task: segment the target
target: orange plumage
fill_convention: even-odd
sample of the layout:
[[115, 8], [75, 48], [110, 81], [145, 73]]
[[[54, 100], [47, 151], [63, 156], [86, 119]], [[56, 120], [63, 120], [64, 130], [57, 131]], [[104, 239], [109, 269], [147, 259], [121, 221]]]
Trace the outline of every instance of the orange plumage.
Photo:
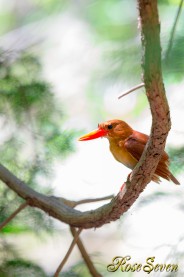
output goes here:
[[[134, 130], [125, 122], [121, 120], [113, 119], [115, 120], [110, 120], [105, 122], [98, 125], [98, 129], [91, 132], [83, 136], [78, 140], [82, 141], [89, 140], [101, 137], [105, 137], [109, 140], [110, 146], [110, 150], [116, 160], [122, 163], [129, 168], [132, 169], [135, 167], [141, 156], [143, 152], [145, 146], [149, 138], [149, 136]], [[178, 180], [172, 174], [169, 169], [169, 157], [165, 151], [164, 151], [159, 162], [155, 172], [152, 178], [152, 180], [158, 183], [160, 181], [159, 176], [169, 181], [171, 181], [178, 185], [180, 184]]]

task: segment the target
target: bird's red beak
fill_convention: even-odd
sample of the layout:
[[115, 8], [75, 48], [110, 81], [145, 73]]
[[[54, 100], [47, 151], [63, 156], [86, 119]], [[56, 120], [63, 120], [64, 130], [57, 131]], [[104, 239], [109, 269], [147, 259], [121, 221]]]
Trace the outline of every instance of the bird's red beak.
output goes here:
[[107, 135], [107, 131], [103, 129], [98, 128], [98, 129], [95, 130], [79, 138], [79, 141], [83, 141], [90, 140], [105, 136]]

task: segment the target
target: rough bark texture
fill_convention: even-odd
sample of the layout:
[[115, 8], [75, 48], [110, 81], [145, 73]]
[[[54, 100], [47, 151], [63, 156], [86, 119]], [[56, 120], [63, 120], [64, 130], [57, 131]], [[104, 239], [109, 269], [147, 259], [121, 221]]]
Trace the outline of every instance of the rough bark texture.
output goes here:
[[29, 205], [36, 207], [41, 209], [53, 217], [72, 226], [86, 228], [99, 227], [106, 223], [116, 220], [125, 212], [129, 209], [150, 181], [158, 163], [165, 146], [165, 142], [171, 125], [170, 120], [169, 110], [162, 78], [161, 63], [160, 30], [158, 15], [157, 4], [157, 0], [138, 0], [138, 8], [140, 16], [141, 34], [143, 53], [142, 58], [143, 76], [147, 95], [153, 119], [150, 138], [143, 154], [139, 162], [134, 170], [130, 180], [126, 182], [125, 189], [112, 199], [111, 202], [95, 210], [81, 212], [66, 205], [66, 202], [52, 196], [46, 196], [34, 191], [23, 182], [18, 179], [5, 168], [1, 164], [0, 169], [0, 178], [5, 183], [21, 197], [28, 201]]

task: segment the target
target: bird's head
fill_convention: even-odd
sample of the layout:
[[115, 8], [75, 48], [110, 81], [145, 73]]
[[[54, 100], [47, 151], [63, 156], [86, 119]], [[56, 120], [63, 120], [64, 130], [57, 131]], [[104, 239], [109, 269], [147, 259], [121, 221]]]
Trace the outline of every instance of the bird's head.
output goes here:
[[114, 120], [110, 120], [103, 123], [98, 124], [98, 129], [95, 130], [79, 138], [79, 141], [83, 141], [95, 139], [101, 137], [105, 137], [109, 139], [109, 140], [114, 139], [121, 139], [126, 138], [131, 135], [133, 131], [131, 127], [125, 122], [121, 120], [115, 119]]

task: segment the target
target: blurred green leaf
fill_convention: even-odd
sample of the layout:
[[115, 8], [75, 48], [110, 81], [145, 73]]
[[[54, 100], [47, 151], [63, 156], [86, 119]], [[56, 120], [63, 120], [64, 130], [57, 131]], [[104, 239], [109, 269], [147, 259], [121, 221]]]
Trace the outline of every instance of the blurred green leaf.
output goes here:
[[171, 171], [175, 173], [176, 175], [179, 174], [184, 171], [184, 147], [179, 147], [181, 148], [168, 148], [168, 151], [167, 151], [170, 157], [171, 164], [170, 167]]
[[163, 67], [164, 73], [170, 81], [171, 82], [177, 82], [182, 81], [183, 77], [184, 67], [184, 57], [183, 53], [184, 45], [184, 36], [182, 35], [177, 35], [175, 39], [174, 38], [174, 43], [170, 54], [168, 59], [163, 61], [165, 62], [163, 63], [164, 67], [164, 69]]
[[[26, 182], [30, 186], [38, 191], [48, 194], [52, 192], [51, 186], [52, 180], [52, 163], [57, 159], [63, 159], [74, 150], [74, 146], [73, 141], [77, 133], [75, 130], [67, 130], [62, 127], [67, 118], [62, 109], [62, 104], [54, 98], [51, 86], [41, 77], [41, 65], [38, 58], [27, 52], [23, 54], [10, 63], [4, 56], [0, 65], [0, 94], [1, 98], [0, 107], [0, 114], [3, 124], [1, 130], [3, 137], [0, 147], [1, 157], [1, 162], [6, 166], [18, 177]], [[5, 241], [8, 235], [17, 235], [22, 233], [31, 232], [40, 237], [44, 233], [50, 234], [54, 232], [53, 224], [53, 220], [40, 210], [27, 207], [16, 216], [10, 223], [3, 228], [3, 232], [2, 240]], [[20, 260], [12, 260], [1, 267], [0, 276], [1, 272], [7, 276], [46, 276], [44, 272], [34, 264]], [[0, 222], [2, 222], [12, 214], [22, 202], [20, 198], [12, 191], [0, 182]], [[15, 258], [17, 255], [15, 250]], [[11, 257], [9, 253], [7, 257]]]
[[45, 272], [38, 266], [33, 263], [18, 259], [20, 260], [12, 260], [8, 261], [3, 265], [0, 268], [0, 276], [3, 277], [26, 277], [24, 276], [31, 277], [45, 277], [47, 276]]

